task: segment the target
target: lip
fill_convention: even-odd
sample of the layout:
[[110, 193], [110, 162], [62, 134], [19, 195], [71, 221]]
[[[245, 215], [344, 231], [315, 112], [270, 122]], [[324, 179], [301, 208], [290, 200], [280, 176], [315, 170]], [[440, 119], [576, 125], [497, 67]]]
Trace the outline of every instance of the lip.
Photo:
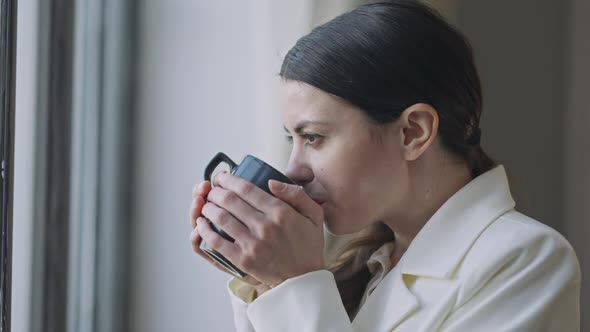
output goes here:
[[319, 205], [323, 205], [327, 200], [324, 196], [324, 195], [318, 193], [313, 190], [309, 190], [312, 188], [304, 188], [304, 190], [309, 197], [317, 204]]
[[314, 198], [311, 199], [319, 205], [321, 205], [326, 202], [323, 200], [318, 199]]

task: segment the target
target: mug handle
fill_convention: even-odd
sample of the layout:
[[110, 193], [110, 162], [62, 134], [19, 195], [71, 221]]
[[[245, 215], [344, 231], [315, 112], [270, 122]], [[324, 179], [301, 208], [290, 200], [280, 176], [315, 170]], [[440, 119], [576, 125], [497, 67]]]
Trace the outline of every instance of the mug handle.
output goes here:
[[223, 162], [227, 163], [230, 167], [230, 172], [231, 172], [238, 166], [233, 160], [223, 153], [219, 151], [215, 156], [209, 163], [206, 167], [204, 173], [204, 179], [211, 182], [211, 178], [212, 172], [216, 169], [219, 164]]

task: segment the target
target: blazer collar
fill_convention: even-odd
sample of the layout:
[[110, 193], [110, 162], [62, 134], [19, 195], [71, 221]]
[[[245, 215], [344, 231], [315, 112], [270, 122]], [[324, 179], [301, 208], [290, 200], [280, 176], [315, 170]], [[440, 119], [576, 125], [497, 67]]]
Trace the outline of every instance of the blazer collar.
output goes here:
[[419, 309], [420, 305], [418, 300], [408, 287], [414, 277], [410, 276], [403, 276], [396, 266], [392, 271], [389, 272], [367, 299], [365, 303], [360, 309], [352, 322], [353, 329], [361, 331], [372, 331], [381, 332], [390, 331]]
[[491, 222], [501, 215], [514, 208], [515, 204], [510, 192], [504, 167], [500, 165], [473, 180], [448, 199], [418, 233], [396, 267], [387, 274], [361, 308], [351, 324], [357, 329], [367, 331], [390, 331], [421, 308], [420, 302], [410, 290], [411, 284], [420, 276], [438, 278], [450, 278], [456, 268], [475, 240]]
[[448, 199], [422, 228], [412, 242], [400, 261], [402, 274], [438, 278], [447, 278], [451, 277], [456, 268], [473, 243], [489, 224], [497, 218], [515, 207], [515, 203], [511, 195], [505, 169], [500, 165], [474, 179]]

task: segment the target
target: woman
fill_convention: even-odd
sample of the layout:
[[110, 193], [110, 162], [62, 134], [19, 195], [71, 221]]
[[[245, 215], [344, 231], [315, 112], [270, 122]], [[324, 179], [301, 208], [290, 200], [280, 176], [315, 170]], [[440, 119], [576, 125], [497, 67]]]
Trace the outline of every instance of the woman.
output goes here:
[[[461, 35], [430, 9], [416, 1], [394, 1], [363, 6], [336, 18], [301, 38], [285, 57], [281, 70], [280, 104], [292, 150], [286, 175], [300, 186], [269, 182], [273, 196], [226, 172], [216, 176], [214, 189], [207, 181], [195, 189], [190, 214], [194, 229], [190, 237], [195, 252], [214, 264], [198, 247], [202, 239], [250, 275], [244, 280], [233, 279], [228, 283], [237, 331], [579, 331], [579, 305], [580, 271], [576, 256], [567, 241], [554, 230], [516, 211], [504, 169], [489, 158], [480, 145], [481, 88], [469, 45]], [[328, 235], [361, 234], [330, 263], [324, 257], [324, 227]], [[236, 240], [229, 243], [212, 230], [206, 219], [217, 224]]]

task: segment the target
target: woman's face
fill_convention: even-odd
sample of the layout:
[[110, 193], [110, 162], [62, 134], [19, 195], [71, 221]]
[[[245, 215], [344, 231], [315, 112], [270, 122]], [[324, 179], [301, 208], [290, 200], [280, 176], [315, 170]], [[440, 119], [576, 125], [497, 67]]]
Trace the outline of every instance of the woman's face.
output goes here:
[[308, 84], [296, 81], [282, 80], [280, 88], [280, 103], [288, 138], [292, 143], [292, 149], [287, 169], [287, 176], [304, 187], [305, 191], [318, 203], [323, 207], [326, 226], [331, 233], [344, 234], [356, 232], [375, 222], [387, 217], [401, 205], [407, 185], [405, 180], [407, 170], [401, 154], [401, 141], [400, 130], [395, 122], [384, 125], [377, 125], [370, 123], [362, 111]]

